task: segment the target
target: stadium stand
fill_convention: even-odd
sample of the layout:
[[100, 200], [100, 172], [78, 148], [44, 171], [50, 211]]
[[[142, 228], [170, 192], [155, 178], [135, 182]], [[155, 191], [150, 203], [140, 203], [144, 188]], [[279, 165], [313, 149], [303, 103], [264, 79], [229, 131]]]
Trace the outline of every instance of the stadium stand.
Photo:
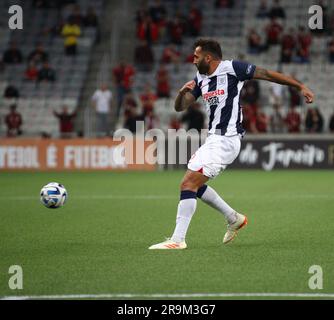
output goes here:
[[[63, 105], [67, 105], [71, 113], [77, 107], [83, 85], [85, 80], [89, 62], [91, 50], [96, 38], [97, 28], [81, 25], [82, 33], [78, 39], [77, 54], [73, 56], [67, 56], [64, 52], [64, 40], [61, 34], [62, 22], [72, 14], [72, 7], [64, 5], [60, 7], [56, 4], [50, 7], [34, 8], [34, 1], [2, 1], [3, 8], [2, 12], [7, 12], [10, 5], [15, 3], [22, 6], [24, 16], [30, 18], [24, 20], [24, 29], [19, 32], [11, 32], [8, 28], [8, 16], [1, 15], [1, 49], [0, 53], [1, 57], [11, 42], [15, 42], [23, 54], [24, 59], [21, 64], [5, 65], [4, 71], [0, 73], [1, 105], [1, 131], [4, 132], [3, 116], [8, 112], [8, 106], [14, 102], [17, 104], [23, 118], [23, 132], [27, 135], [44, 133], [57, 136], [59, 127], [57, 118], [53, 114], [54, 109], [61, 110]], [[27, 67], [27, 57], [35, 48], [36, 44], [42, 44], [49, 57], [48, 61], [51, 67], [54, 68], [56, 80], [46, 82], [30, 81], [24, 80], [24, 74]], [[2, 94], [7, 84], [15, 84], [20, 94], [20, 99], [3, 99]], [[84, 15], [88, 7], [92, 6], [91, 2], [87, 0], [75, 1], [80, 9], [81, 14]], [[96, 0], [93, 5], [98, 18], [101, 15], [103, 0]], [[53, 5], [55, 2], [49, 1]]]
[[[295, 62], [287, 64], [280, 64], [280, 45], [272, 46], [266, 51], [257, 55], [247, 53], [247, 37], [250, 28], [255, 28], [265, 39], [265, 27], [270, 22], [269, 18], [259, 19], [256, 14], [260, 2], [239, 0], [234, 2], [232, 7], [222, 8], [215, 8], [215, 1], [197, 2], [203, 15], [203, 25], [200, 35], [215, 37], [222, 44], [224, 59], [242, 59], [264, 67], [294, 75], [299, 79], [309, 85], [316, 93], [316, 104], [325, 119], [324, 131], [328, 130], [328, 120], [333, 112], [333, 107], [330, 102], [334, 99], [333, 92], [330, 88], [334, 78], [334, 65], [328, 62], [327, 45], [331, 38], [331, 33], [322, 35], [312, 34], [312, 43], [310, 49], [310, 63], [303, 64]], [[291, 1], [285, 0], [279, 2], [286, 13], [286, 18], [277, 20], [283, 24], [285, 33], [290, 28], [298, 29], [299, 25], [307, 25], [309, 17], [308, 10], [315, 1]], [[191, 64], [180, 63], [177, 72], [172, 64], [166, 65], [170, 73], [170, 80], [173, 96], [183, 83], [192, 79], [196, 70]], [[153, 45], [154, 55], [156, 60], [152, 72], [146, 73], [139, 71], [136, 76], [135, 83], [135, 90], [141, 93], [146, 83], [151, 83], [159, 66], [159, 62], [166, 44], [159, 42]], [[158, 99], [155, 104], [155, 111], [161, 118], [161, 127], [167, 130], [170, 119], [173, 115], [173, 99]], [[270, 102], [270, 83], [260, 82], [260, 104], [264, 113], [270, 116], [273, 111]], [[163, 1], [170, 18], [179, 12], [186, 14], [191, 2], [184, 2], [176, 8], [174, 1]], [[177, 47], [181, 54], [181, 62], [188, 55], [193, 43], [196, 38], [187, 36], [183, 40], [182, 46]], [[287, 113], [289, 104], [287, 87], [283, 89], [283, 114]], [[297, 109], [302, 116], [304, 123], [306, 112], [305, 107], [302, 103]], [[153, 5], [155, 1], [148, 1], [148, 7]], [[326, 10], [331, 13], [331, 3]], [[273, 2], [268, 2], [269, 9]], [[119, 125], [123, 124], [121, 119]]]
[[[78, 113], [78, 119], [85, 119], [84, 130], [92, 131], [94, 126], [92, 112], [85, 113], [85, 106], [90, 106], [90, 96], [99, 85], [98, 78], [110, 79], [113, 70], [125, 56], [127, 63], [133, 64], [135, 54], [129, 59], [129, 53], [133, 53], [140, 40], [132, 41], [138, 34], [136, 28], [146, 12], [151, 12], [155, 24], [158, 20], [159, 34], [152, 33], [153, 40], [151, 46], [154, 58], [153, 67], [145, 70], [136, 65], [130, 89], [138, 105], [141, 106], [141, 97], [147, 84], [151, 85], [155, 94], [157, 89], [157, 75], [165, 48], [174, 41], [178, 62], [173, 61], [165, 65], [168, 75], [170, 98], [158, 98], [154, 103], [154, 113], [159, 116], [159, 127], [166, 130], [175, 114], [173, 110], [174, 97], [177, 90], [187, 81], [193, 78], [196, 71], [191, 62], [192, 45], [198, 36], [215, 37], [222, 45], [224, 58], [246, 60], [257, 65], [295, 75], [299, 79], [309, 85], [316, 92], [316, 104], [324, 118], [324, 132], [328, 131], [329, 119], [333, 112], [334, 91], [331, 89], [334, 78], [334, 64], [330, 63], [328, 56], [328, 44], [333, 35], [331, 28], [322, 33], [311, 32], [312, 41], [310, 48], [309, 63], [281, 63], [281, 45], [270, 46], [258, 54], [249, 54], [248, 49], [248, 33], [254, 27], [265, 45], [265, 28], [271, 20], [267, 17], [258, 18], [257, 14], [261, 1], [232, 0], [220, 1], [184, 1], [180, 2], [172, 0], [158, 1], [151, 0], [131, 4], [132, 11], [137, 9], [137, 16], [132, 16], [120, 22], [129, 29], [133, 30], [133, 35], [129, 34], [121, 40], [128, 39], [126, 50], [112, 65], [108, 61], [109, 53], [116, 50], [112, 45], [105, 50], [95, 83], [89, 83], [88, 78], [92, 63], [92, 53], [99, 28], [81, 26], [81, 34], [78, 38], [77, 55], [68, 57], [64, 51], [64, 40], [60, 33], [61, 26], [73, 11], [73, 5], [68, 5], [45, 8], [37, 8], [33, 6], [34, 1], [16, 1], [6, 0], [1, 3], [5, 13], [9, 5], [15, 3], [21, 5], [26, 16], [25, 27], [21, 32], [11, 32], [7, 26], [7, 16], [0, 16], [0, 58], [11, 42], [15, 42], [24, 56], [24, 61], [20, 64], [0, 66], [0, 133], [5, 134], [4, 116], [8, 111], [9, 106], [15, 101], [23, 118], [23, 135], [37, 135], [43, 132], [53, 136], [59, 136], [58, 122], [52, 113], [55, 108], [61, 111], [62, 105], [67, 105], [70, 112], [78, 108], [78, 103], [84, 101], [84, 105]], [[24, 80], [24, 74], [27, 67], [27, 57], [35, 48], [38, 43], [42, 44], [49, 57], [50, 67], [54, 68], [56, 81], [39, 83]], [[311, 0], [280, 0], [279, 4], [284, 10], [286, 17], [277, 21], [283, 25], [282, 34], [292, 28], [297, 30], [300, 25], [307, 25], [309, 17], [308, 8], [315, 2]], [[270, 83], [261, 82], [259, 104], [262, 112], [269, 117], [274, 113], [271, 98]], [[83, 15], [89, 6], [93, 6], [99, 20], [106, 6], [106, 2], [99, 0], [92, 2], [88, 0], [62, 1], [76, 4]], [[21, 96], [17, 99], [5, 99], [2, 94], [8, 85], [14, 85]], [[123, 127], [126, 120], [125, 107], [123, 105], [117, 122], [117, 110], [112, 120], [115, 129]], [[282, 113], [287, 114], [289, 106], [289, 94], [287, 88], [283, 89]], [[327, 21], [332, 21], [333, 3], [328, 2], [326, 9]], [[200, 30], [187, 30], [190, 19], [196, 19]], [[302, 104], [296, 108], [305, 122], [306, 106]], [[121, 18], [125, 17], [130, 4], [125, 1]], [[115, 84], [112, 89], [114, 98], [118, 96]], [[138, 118], [142, 117], [140, 106], [137, 110]], [[275, 1], [268, 1], [268, 11]], [[169, 28], [174, 28], [170, 37], [168, 32]], [[112, 37], [111, 42], [118, 43]], [[90, 90], [86, 91], [88, 82]]]

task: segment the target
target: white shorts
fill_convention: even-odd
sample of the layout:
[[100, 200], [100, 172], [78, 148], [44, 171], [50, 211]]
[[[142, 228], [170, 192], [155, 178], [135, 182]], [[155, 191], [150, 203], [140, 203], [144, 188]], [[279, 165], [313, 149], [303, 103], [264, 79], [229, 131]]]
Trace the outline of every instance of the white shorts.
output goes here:
[[209, 135], [204, 144], [194, 153], [189, 161], [188, 165], [188, 169], [193, 171], [200, 172], [209, 178], [215, 178], [223, 170], [236, 159], [240, 151], [241, 143], [239, 135], [231, 136], [224, 136], [218, 135], [212, 134], [214, 135]]

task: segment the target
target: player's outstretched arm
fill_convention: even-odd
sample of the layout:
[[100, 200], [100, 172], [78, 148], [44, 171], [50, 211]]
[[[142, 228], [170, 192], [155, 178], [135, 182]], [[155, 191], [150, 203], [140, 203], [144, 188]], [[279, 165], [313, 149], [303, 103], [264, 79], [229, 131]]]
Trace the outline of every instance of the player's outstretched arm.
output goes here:
[[196, 84], [194, 80], [188, 82], [180, 89], [178, 94], [176, 98], [174, 107], [177, 112], [180, 112], [185, 110], [196, 100], [193, 94], [189, 92], [194, 89]]
[[312, 103], [314, 99], [314, 93], [306, 86], [304, 84], [293, 78], [284, 74], [275, 71], [264, 69], [265, 68], [256, 67], [256, 69], [253, 78], [255, 79], [266, 80], [272, 82], [273, 82], [284, 85], [292, 86], [297, 88], [303, 95], [305, 97], [306, 103]]

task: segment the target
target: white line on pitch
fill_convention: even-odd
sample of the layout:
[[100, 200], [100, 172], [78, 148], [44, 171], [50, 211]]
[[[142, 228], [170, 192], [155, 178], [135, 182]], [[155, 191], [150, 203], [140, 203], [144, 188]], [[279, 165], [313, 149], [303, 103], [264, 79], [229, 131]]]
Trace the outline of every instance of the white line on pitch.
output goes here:
[[151, 294], [141, 294], [122, 293], [118, 294], [80, 294], [58, 295], [42, 295], [20, 296], [9, 296], [1, 297], [0, 300], [12, 300], [55, 299], [98, 299], [127, 298], [149, 298], [153, 299], [164, 298], [230, 298], [252, 297], [254, 298], [258, 297], [269, 298], [269, 297], [276, 298], [282, 297], [301, 298], [334, 298], [334, 293], [206, 293], [172, 294], [165, 294], [161, 293]]

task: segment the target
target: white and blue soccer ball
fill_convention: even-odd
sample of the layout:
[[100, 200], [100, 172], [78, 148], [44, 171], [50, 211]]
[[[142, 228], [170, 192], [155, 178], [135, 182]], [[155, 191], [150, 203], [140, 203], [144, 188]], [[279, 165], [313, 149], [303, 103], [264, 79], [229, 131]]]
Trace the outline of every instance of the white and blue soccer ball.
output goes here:
[[56, 182], [52, 182], [42, 187], [40, 194], [40, 200], [45, 207], [54, 209], [62, 207], [65, 204], [67, 200], [68, 194], [65, 188], [62, 184]]

